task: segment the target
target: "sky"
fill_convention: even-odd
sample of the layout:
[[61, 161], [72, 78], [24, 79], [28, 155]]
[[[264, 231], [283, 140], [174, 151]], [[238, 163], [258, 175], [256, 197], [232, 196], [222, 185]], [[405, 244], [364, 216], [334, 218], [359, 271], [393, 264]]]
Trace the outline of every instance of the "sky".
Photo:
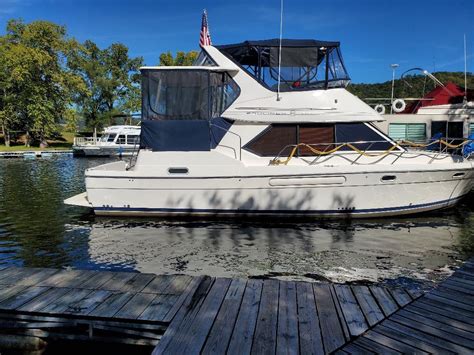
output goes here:
[[[284, 5], [283, 38], [332, 40], [340, 41], [345, 64], [354, 83], [371, 83], [391, 80], [392, 72], [391, 63], [399, 64], [398, 75], [412, 67], [420, 67], [430, 71], [464, 71], [464, 53], [463, 34], [467, 36], [468, 71], [474, 72], [474, 0], [313, 0], [285, 0]], [[207, 8], [210, 30], [213, 44], [227, 44], [253, 39], [279, 38], [280, 18], [280, 0], [242, 0], [236, 1], [212, 0], [137, 0], [131, 1], [119, 0], [0, 0], [0, 33], [4, 34], [7, 21], [13, 18], [20, 18], [27, 22], [38, 20], [47, 20], [66, 26], [69, 35], [81, 41], [91, 39], [103, 48], [117, 41], [129, 46], [131, 56], [143, 56], [147, 65], [157, 65], [160, 52], [197, 50], [199, 37], [202, 9]]]

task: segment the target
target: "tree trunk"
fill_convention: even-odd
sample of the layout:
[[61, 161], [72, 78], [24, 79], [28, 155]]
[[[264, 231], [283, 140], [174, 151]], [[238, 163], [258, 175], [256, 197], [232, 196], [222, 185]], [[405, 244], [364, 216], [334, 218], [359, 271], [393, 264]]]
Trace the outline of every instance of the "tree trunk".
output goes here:
[[6, 129], [5, 124], [2, 124], [2, 130], [4, 137], [4, 142], [6, 147], [10, 147], [10, 134], [9, 130]]
[[28, 130], [27, 132], [26, 130], [26, 136], [25, 145], [26, 147], [30, 147], [31, 145], [31, 137]]

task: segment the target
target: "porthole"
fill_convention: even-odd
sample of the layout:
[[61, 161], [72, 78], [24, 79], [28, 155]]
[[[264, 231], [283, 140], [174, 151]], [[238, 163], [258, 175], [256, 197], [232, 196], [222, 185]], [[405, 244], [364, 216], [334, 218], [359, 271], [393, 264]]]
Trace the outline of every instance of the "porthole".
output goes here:
[[182, 167], [171, 167], [168, 169], [168, 173], [171, 174], [188, 174], [189, 171], [188, 168]]
[[396, 180], [396, 176], [392, 175], [386, 175], [381, 178], [382, 183], [383, 182], [392, 182]]

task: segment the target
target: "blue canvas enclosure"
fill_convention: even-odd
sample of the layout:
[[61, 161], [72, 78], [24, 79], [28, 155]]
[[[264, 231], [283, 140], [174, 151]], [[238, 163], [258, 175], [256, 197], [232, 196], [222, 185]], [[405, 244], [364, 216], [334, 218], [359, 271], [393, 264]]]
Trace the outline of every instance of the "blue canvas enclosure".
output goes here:
[[219, 117], [239, 95], [240, 89], [227, 72], [214, 72], [210, 70], [182, 69], [142, 69], [142, 115], [141, 148], [150, 149], [157, 151], [206, 151], [216, 146], [232, 123]]

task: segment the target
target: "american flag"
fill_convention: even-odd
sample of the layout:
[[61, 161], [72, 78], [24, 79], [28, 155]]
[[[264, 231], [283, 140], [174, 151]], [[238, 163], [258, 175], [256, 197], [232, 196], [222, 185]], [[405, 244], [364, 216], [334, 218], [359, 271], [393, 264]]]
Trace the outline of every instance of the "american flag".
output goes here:
[[207, 11], [205, 10], [203, 11], [200, 38], [200, 46], [205, 46], [212, 45], [210, 33], [208, 23], [207, 15]]

